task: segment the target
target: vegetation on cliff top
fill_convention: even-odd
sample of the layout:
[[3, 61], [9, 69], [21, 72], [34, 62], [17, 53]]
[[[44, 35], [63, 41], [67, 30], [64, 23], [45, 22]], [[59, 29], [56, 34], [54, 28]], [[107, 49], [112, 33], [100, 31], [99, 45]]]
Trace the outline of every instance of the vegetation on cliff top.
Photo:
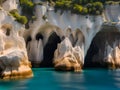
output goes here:
[[27, 16], [21, 16], [15, 8], [14, 10], [10, 11], [10, 13], [16, 20], [17, 21], [21, 23], [22, 24], [26, 24], [28, 21], [26, 17]]
[[31, 1], [33, 0], [19, 0], [20, 4], [20, 5], [22, 8], [22, 13], [21, 14], [27, 17], [28, 21], [28, 23], [26, 23], [26, 28], [29, 28], [29, 24], [28, 24], [30, 20], [32, 20], [34, 16], [35, 19], [34, 12], [34, 8], [35, 4]]
[[50, 2], [50, 3], [53, 2], [55, 3], [55, 9], [58, 10], [59, 9], [63, 11], [65, 10], [69, 10], [73, 13], [80, 14], [84, 14], [82, 15], [86, 14], [97, 15], [103, 14], [102, 13], [104, 9], [104, 5], [107, 4], [112, 4], [116, 3], [116, 2], [120, 4], [120, 0], [46, 0]]

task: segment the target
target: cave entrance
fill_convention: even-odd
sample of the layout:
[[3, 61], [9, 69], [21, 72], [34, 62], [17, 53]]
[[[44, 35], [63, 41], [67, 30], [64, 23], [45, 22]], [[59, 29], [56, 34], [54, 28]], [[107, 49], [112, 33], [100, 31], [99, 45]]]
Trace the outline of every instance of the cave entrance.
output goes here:
[[62, 42], [61, 41], [60, 37], [54, 32], [51, 32], [53, 33], [49, 36], [48, 41], [44, 48], [44, 52], [43, 56], [44, 54], [43, 60], [40, 65], [40, 67], [53, 67], [53, 61], [54, 53], [57, 48], [58, 43]]
[[118, 29], [114, 26], [103, 26], [102, 28], [96, 35], [93, 39], [86, 55], [85, 59], [84, 68], [95, 68], [93, 67], [98, 68], [108, 68], [109, 66], [109, 64], [104, 62], [104, 60], [106, 56], [106, 54], [105, 56], [108, 44], [112, 49], [116, 43], [117, 47], [119, 45], [120, 37], [120, 33]]

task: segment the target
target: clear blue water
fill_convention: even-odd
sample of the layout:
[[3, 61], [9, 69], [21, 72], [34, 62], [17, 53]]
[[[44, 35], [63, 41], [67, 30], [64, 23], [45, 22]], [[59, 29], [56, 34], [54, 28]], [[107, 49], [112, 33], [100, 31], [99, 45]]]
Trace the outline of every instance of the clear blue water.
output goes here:
[[80, 73], [68, 72], [57, 72], [53, 70], [55, 69], [35, 68], [33, 69], [34, 75], [34, 77], [29, 79], [20, 80], [10, 81], [0, 81], [0, 90], [120, 90], [120, 70], [110, 71], [112, 70], [103, 70], [99, 69], [93, 70], [84, 70], [84, 71]]

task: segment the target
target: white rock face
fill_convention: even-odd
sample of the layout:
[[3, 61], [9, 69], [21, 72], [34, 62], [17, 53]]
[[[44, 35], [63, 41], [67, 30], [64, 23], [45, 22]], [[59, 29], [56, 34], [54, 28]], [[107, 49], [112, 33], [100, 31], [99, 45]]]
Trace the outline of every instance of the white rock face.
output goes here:
[[[63, 35], [64, 37], [62, 30], [56, 26], [49, 23], [45, 23], [42, 25], [41, 26], [37, 31], [37, 28], [35, 32], [33, 27], [33, 31], [32, 29], [28, 31], [26, 31], [24, 35], [26, 42], [28, 42], [27, 45], [28, 56], [30, 60], [33, 64], [36, 63], [37, 65], [34, 66], [36, 67], [38, 65], [40, 66], [40, 64], [43, 60], [43, 55], [44, 57], [43, 53], [44, 55], [44, 50], [43, 50], [47, 43], [48, 42], [50, 41], [48, 40], [51, 35], [51, 34], [56, 33], [56, 35], [60, 37], [61, 39]], [[30, 36], [30, 41], [29, 39]], [[52, 42], [54, 42], [53, 40]], [[46, 62], [47, 64], [47, 61]]]
[[0, 26], [1, 26], [7, 23], [12, 25], [15, 31], [18, 30], [24, 30], [25, 29], [23, 25], [15, 21], [15, 19], [11, 16], [7, 14], [10, 14], [6, 11], [2, 9], [0, 11]]
[[5, 9], [3, 10], [10, 11], [14, 9], [17, 9], [19, 0], [6, 0], [2, 5], [2, 7]]
[[47, 16], [48, 18], [48, 22], [52, 23], [56, 25], [61, 28], [65, 33], [65, 29], [66, 30], [70, 27], [72, 31], [77, 30], [75, 29], [80, 29], [80, 30], [83, 34], [85, 38], [85, 44], [84, 48], [85, 46], [85, 53], [84, 51], [85, 55], [84, 53], [85, 56], [88, 49], [91, 42], [91, 41], [98, 31], [100, 31], [101, 26], [103, 22], [103, 20], [101, 16], [84, 16], [80, 15], [72, 14], [68, 11], [66, 11], [61, 15], [59, 10], [56, 14], [54, 11], [49, 11], [47, 12], [48, 16]]
[[23, 25], [20, 24], [14, 21], [14, 18], [10, 17], [12, 16], [9, 16], [7, 12], [2, 9], [1, 11], [0, 9], [0, 62], [1, 78], [6, 79], [22, 78], [26, 78], [31, 77], [33, 76], [31, 68], [31, 65], [29, 61], [28, 60], [27, 52], [25, 42], [23, 37], [22, 37], [20, 32], [24, 29]]
[[55, 52], [54, 56], [54, 60], [55, 68], [59, 70], [67, 70], [80, 71], [83, 64], [83, 56], [81, 52], [83, 51], [81, 50], [80, 46], [77, 46], [73, 47], [69, 39], [69, 38], [66, 37], [59, 45], [58, 43], [58, 46]]
[[40, 41], [34, 40], [32, 40], [32, 41], [28, 43], [27, 47], [29, 59], [32, 63], [39, 64], [40, 64], [40, 63], [43, 59], [43, 44], [41, 39], [38, 40]]
[[[61, 35], [57, 33], [59, 31], [56, 31], [57, 35], [61, 37], [62, 40], [62, 36], [66, 37], [67, 36], [70, 40], [73, 46], [73, 47], [76, 46], [80, 46], [82, 49], [82, 53], [81, 51], [83, 60], [84, 63], [84, 58], [90, 45], [93, 38], [100, 29], [103, 22], [102, 17], [103, 16], [84, 16], [80, 15], [72, 14], [68, 11], [65, 11], [62, 15], [58, 10], [55, 14], [54, 9], [49, 9], [48, 6], [43, 6], [37, 5], [35, 8], [36, 12], [35, 10], [35, 15], [37, 16], [37, 20], [32, 24], [31, 22], [30, 26], [31, 33], [30, 37], [31, 35], [32, 39], [34, 39], [39, 31], [39, 27], [42, 27], [42, 25], [45, 25], [46, 20], [45, 22], [42, 18], [44, 14], [45, 15], [47, 16], [47, 23], [49, 23], [53, 25], [55, 25], [60, 28], [61, 28], [61, 29], [63, 33], [63, 35]], [[49, 33], [48, 36], [46, 33], [46, 35], [42, 35], [46, 37], [45, 38], [43, 41], [43, 46], [45, 46], [48, 37], [49, 37]], [[66, 30], [70, 29], [71, 29], [71, 31], [68, 35], [65, 35], [66, 31]], [[80, 34], [80, 35], [75, 33], [77, 29], [78, 31], [79, 32], [77, 33], [82, 33], [82, 38], [81, 35], [81, 34]], [[80, 43], [83, 37], [84, 37], [84, 43]], [[56, 30], [52, 27], [49, 29], [54, 31]], [[38, 57], [33, 54], [31, 54], [31, 56], [35, 56], [36, 59]], [[71, 38], [71, 36], [69, 37], [69, 35], [71, 33], [72, 33], [72, 37], [72, 38]], [[37, 2], [38, 2], [38, 0], [34, 0]], [[73, 38], [74, 40], [73, 41], [71, 40]], [[34, 46], [29, 45], [31, 46], [30, 48]], [[45, 30], [44, 28], [43, 31]], [[77, 37], [75, 36], [78, 35]], [[39, 60], [40, 61], [41, 57]], [[49, 32], [49, 30], [47, 31]], [[38, 49], [34, 49], [36, 50]], [[37, 52], [39, 51], [35, 51]], [[47, 28], [47, 25], [46, 26]], [[38, 46], [38, 43], [37, 44]]]
[[119, 4], [117, 5], [107, 5], [105, 9], [105, 17], [107, 21], [112, 22], [120, 22], [120, 5]]

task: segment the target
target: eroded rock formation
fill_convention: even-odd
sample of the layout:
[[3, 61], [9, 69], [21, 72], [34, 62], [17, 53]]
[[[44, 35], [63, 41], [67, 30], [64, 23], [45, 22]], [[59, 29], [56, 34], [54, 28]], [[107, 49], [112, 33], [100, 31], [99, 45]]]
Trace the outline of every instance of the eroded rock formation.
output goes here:
[[[108, 39], [105, 39], [105, 41], [101, 39], [100, 38], [101, 42], [96, 42], [100, 44], [99, 45], [97, 44], [94, 46], [98, 48], [93, 49], [94, 45], [91, 42], [96, 34], [101, 30], [101, 26], [105, 20], [105, 22], [111, 22], [109, 23], [105, 23], [112, 26], [112, 24], [116, 24], [119, 30], [120, 24], [120, 22], [119, 5], [110, 5], [106, 6], [105, 10], [103, 14], [103, 15], [94, 16], [90, 15], [82, 15], [74, 14], [69, 11], [65, 10], [61, 13], [61, 10], [57, 10], [57, 12], [55, 12], [54, 8], [45, 3], [43, 5], [37, 4], [36, 4], [34, 9], [34, 13], [36, 17], [36, 20], [32, 21], [29, 22], [29, 30], [27, 30], [23, 33], [26, 44], [29, 59], [32, 63], [33, 67], [40, 67], [38, 66], [45, 67], [49, 67], [53, 66], [53, 58], [54, 60], [54, 64], [56, 69], [65, 70], [69, 70], [80, 71], [83, 66], [84, 62], [84, 59], [88, 51], [89, 47], [90, 47], [92, 51], [93, 52], [89, 55], [87, 55], [87, 57], [91, 57], [93, 61], [94, 61], [98, 60], [102, 64], [106, 62], [109, 63], [110, 61], [110, 67], [115, 67], [119, 66], [119, 46], [118, 41], [120, 41], [116, 38], [115, 38], [115, 42], [114, 40], [111, 41], [112, 44], [110, 44]], [[5, 2], [1, 5], [3, 9], [0, 10], [0, 23], [1, 29], [3, 29], [3, 25], [7, 23], [9, 23], [13, 29], [12, 32], [16, 32], [13, 30], [19, 30], [21, 31], [21, 33], [24, 28], [24, 26], [14, 21], [16, 20], [7, 12], [16, 9], [22, 14], [21, 7], [19, 4], [19, 0], [5, 0]], [[5, 39], [9, 34], [7, 31], [6, 36], [2, 34], [6, 33], [3, 32], [1, 35], [1, 43], [0, 48], [4, 48], [4, 43], [3, 36], [4, 36]], [[20, 57], [18, 57], [20, 61], [24, 59], [22, 58], [27, 58], [27, 54], [25, 54], [26, 56], [15, 50]], [[109, 37], [110, 33], [104, 34], [103, 32], [103, 37], [108, 38]], [[38, 3], [41, 1], [39, 0], [32, 0], [36, 3]], [[10, 56], [16, 56], [14, 55], [15, 54], [10, 52]], [[14, 33], [18, 36], [19, 36], [18, 32]], [[97, 49], [100, 47], [105, 47], [101, 49]], [[114, 37], [118, 37], [115, 33], [114, 36]], [[5, 56], [9, 57], [9, 53]], [[90, 55], [93, 54], [91, 55], [96, 54], [98, 55], [93, 56]], [[112, 37], [109, 39], [113, 39], [114, 38]], [[92, 49], [90, 46], [91, 43], [92, 47]], [[23, 44], [25, 43], [22, 40]], [[0, 70], [3, 70], [2, 67]], [[12, 46], [16, 48], [14, 45]], [[17, 50], [19, 49], [17, 46]], [[108, 37], [104, 36], [107, 35]], [[100, 51], [99, 53], [97, 52]], [[116, 65], [114, 64], [117, 63]]]
[[24, 39], [19, 35], [19, 31], [15, 31], [11, 25], [9, 24], [5, 24], [1, 26], [0, 31], [0, 70], [1, 68], [0, 76], [1, 78], [6, 79], [22, 78], [26, 78], [34, 76], [33, 75], [31, 69], [31, 64], [28, 60], [27, 52], [26, 51]]
[[53, 66], [52, 61], [53, 63], [54, 52], [57, 47], [57, 44], [60, 43], [61, 40], [63, 36], [64, 37], [62, 30], [56, 26], [49, 23], [46, 23], [42, 25], [38, 30], [39, 31], [30, 30], [30, 32], [25, 32], [25, 35], [24, 35], [27, 45], [27, 49], [29, 58], [33, 65], [33, 67], [49, 67]]
[[54, 54], [54, 65], [57, 71], [58, 70], [70, 70], [77, 71], [81, 71], [84, 63], [84, 49], [85, 39], [83, 33], [78, 29], [74, 31], [71, 31], [71, 30], [69, 27], [66, 31], [66, 36], [64, 40], [59, 44], [58, 45], [58, 46]]
[[[24, 38], [21, 36], [24, 29], [24, 25], [21, 24], [15, 21], [15, 17], [14, 19], [9, 13], [7, 9], [9, 9], [7, 8], [6, 7], [6, 12], [3, 8], [0, 8], [0, 77], [3, 79], [12, 79], [25, 78], [32, 77], [33, 75], [31, 68], [31, 64], [28, 59], [27, 52], [25, 44]], [[10, 9], [14, 9], [17, 7], [12, 6], [15, 1], [15, 0], [13, 1], [9, 0], [10, 2], [9, 4], [11, 8], [9, 8]], [[3, 3], [8, 3], [8, 1], [7, 1]]]
[[84, 53], [81, 53], [82, 51], [80, 47], [81, 46], [77, 46], [73, 47], [71, 42], [70, 42], [69, 38], [66, 37], [60, 44], [58, 44], [57, 50], [55, 52], [54, 57], [54, 61], [55, 69], [58, 70], [65, 70], [63, 71], [67, 70], [65, 71], [70, 70], [77, 71], [81, 71], [83, 64], [83, 55], [82, 54]]
[[112, 69], [119, 68], [120, 68], [120, 33], [118, 29], [117, 30], [116, 26], [108, 26], [104, 25], [101, 31], [97, 34], [96, 35], [93, 40], [91, 45], [88, 51], [88, 53], [86, 57], [85, 66], [86, 67], [107, 67]]

